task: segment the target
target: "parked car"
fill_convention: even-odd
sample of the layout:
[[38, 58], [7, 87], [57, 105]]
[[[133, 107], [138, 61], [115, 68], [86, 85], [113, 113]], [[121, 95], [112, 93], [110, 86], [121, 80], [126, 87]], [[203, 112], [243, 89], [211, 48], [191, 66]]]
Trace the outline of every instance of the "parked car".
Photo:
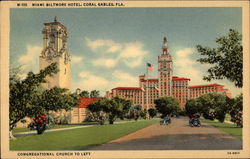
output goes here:
[[200, 127], [201, 125], [201, 123], [199, 119], [201, 117], [198, 115], [192, 115], [188, 117], [190, 118], [189, 121], [189, 126], [194, 127]]
[[171, 118], [167, 116], [168, 117], [164, 117], [163, 120], [160, 121], [160, 125], [167, 125], [171, 123]]

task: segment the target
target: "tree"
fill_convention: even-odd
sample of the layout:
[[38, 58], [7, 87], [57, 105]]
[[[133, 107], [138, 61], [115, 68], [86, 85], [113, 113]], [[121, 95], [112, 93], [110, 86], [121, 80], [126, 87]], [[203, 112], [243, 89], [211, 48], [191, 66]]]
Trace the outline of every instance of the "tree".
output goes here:
[[40, 110], [41, 111], [37, 113], [42, 113], [50, 111], [57, 111], [63, 109], [67, 111], [70, 110], [79, 103], [79, 99], [77, 97], [76, 93], [70, 94], [68, 89], [56, 87], [51, 88], [51, 89], [43, 91], [41, 95], [38, 95], [38, 99], [32, 104], [37, 105], [38, 105]]
[[197, 98], [196, 99], [196, 100], [199, 106], [200, 105], [201, 107], [200, 112], [206, 120], [207, 119], [214, 120], [215, 118], [214, 108], [215, 108], [212, 102], [212, 99], [210, 94], [206, 94], [201, 96]]
[[[65, 110], [67, 111], [72, 109], [72, 107], [76, 106], [79, 102], [78, 95], [77, 97], [76, 93], [70, 94], [68, 89], [56, 87], [55, 87], [48, 90], [44, 90], [41, 94], [37, 94], [32, 103], [33, 107], [33, 109], [26, 116], [31, 117], [39, 119], [38, 121], [39, 121], [41, 117], [47, 114], [48, 119], [49, 117], [49, 112], [51, 111], [56, 112], [60, 110]], [[47, 122], [34, 122], [34, 121], [28, 126], [32, 128], [32, 125], [37, 130], [38, 134], [42, 134], [49, 126], [49, 121], [44, 120]], [[70, 120], [70, 116], [63, 114], [65, 115], [61, 118], [60, 123], [68, 123]]]
[[90, 98], [95, 98], [100, 97], [100, 95], [99, 91], [96, 90], [92, 90], [90, 93]]
[[88, 91], [84, 90], [78, 95], [82, 98], [89, 98], [90, 96]]
[[45, 77], [47, 76], [51, 76], [58, 71], [57, 64], [53, 63], [47, 67], [43, 70], [36, 74], [29, 72], [27, 76], [24, 80], [20, 80], [15, 82], [10, 82], [10, 111], [9, 115], [10, 121], [9, 126], [10, 124], [10, 133], [17, 123], [25, 117], [33, 117], [36, 115], [41, 115], [50, 111], [57, 111], [62, 109], [66, 110], [70, 110], [72, 107], [77, 105], [79, 101], [76, 94], [70, 94], [68, 90], [66, 89], [55, 87], [49, 90], [43, 90], [39, 84], [46, 82]]
[[145, 109], [141, 110], [140, 114], [141, 118], [146, 119], [147, 117], [147, 111], [148, 110]]
[[227, 103], [227, 97], [223, 95], [215, 93], [210, 93], [201, 96], [197, 98], [197, 102], [202, 106], [201, 113], [202, 113], [204, 118], [214, 120], [212, 119], [217, 119], [221, 122], [224, 122], [225, 116], [229, 109], [229, 105]]
[[17, 82], [21, 81], [21, 77], [20, 79], [19, 75], [22, 71], [22, 66], [18, 66], [16, 67], [11, 67], [9, 73], [9, 80], [11, 84], [15, 84]]
[[241, 93], [240, 95], [232, 99], [231, 100], [231, 104], [232, 106], [229, 111], [231, 117], [231, 121], [242, 127], [243, 126], [242, 122], [243, 120], [242, 115], [243, 117], [243, 96]]
[[89, 92], [85, 90], [84, 90], [82, 91], [81, 91], [80, 95], [79, 93], [80, 98], [95, 98], [100, 97], [100, 92], [96, 90], [91, 90], [93, 91]]
[[211, 64], [214, 66], [207, 70], [208, 74], [208, 76], [204, 76], [203, 79], [209, 81], [213, 79], [223, 79], [225, 78], [232, 82], [233, 82], [236, 87], [242, 87], [243, 67], [243, 54], [242, 39], [242, 35], [238, 32], [236, 30], [230, 29], [228, 35], [216, 39], [216, 43], [218, 43], [218, 48], [214, 48], [204, 47], [200, 45], [196, 46], [199, 54], [206, 57], [201, 58], [196, 61], [198, 61], [202, 64]]
[[134, 119], [137, 121], [139, 118], [141, 114], [142, 109], [140, 105], [134, 105], [136, 106], [131, 106], [128, 112], [128, 118], [131, 119], [133, 118]]
[[125, 100], [120, 98], [122, 103], [123, 103], [123, 107], [122, 111], [119, 116], [119, 118], [123, 120], [125, 116], [129, 111], [132, 105], [132, 102], [129, 100]]
[[24, 80], [16, 80], [16, 78], [10, 78], [10, 84], [9, 86], [10, 90], [9, 105], [10, 103], [9, 114], [9, 125], [10, 131], [12, 131], [16, 124], [22, 119], [27, 116], [31, 116], [34, 110], [33, 109], [37, 106], [32, 105], [37, 98], [37, 94], [40, 93], [41, 88], [40, 90], [39, 87], [41, 82], [42, 83], [46, 82], [45, 79], [46, 76], [52, 76], [53, 74], [58, 72], [58, 69], [56, 63], [53, 63], [47, 67], [43, 70], [42, 70], [37, 74], [32, 73], [34, 72], [29, 72], [27, 76]]
[[149, 108], [151, 109], [148, 109], [149, 116], [152, 118], [154, 118], [157, 114], [157, 110], [153, 108]]
[[[114, 98], [110, 100], [108, 99], [103, 99], [89, 105], [88, 108], [91, 112], [96, 114], [100, 114], [100, 115], [105, 113], [105, 118], [107, 115], [110, 124], [113, 124], [114, 122], [117, 118], [121, 118], [123, 119], [125, 114], [129, 111], [129, 109], [131, 106], [131, 101], [130, 101], [117, 97]], [[102, 116], [100, 116], [96, 119], [99, 120], [100, 120], [101, 117], [103, 120]]]
[[122, 117], [122, 119], [124, 115], [123, 113], [128, 111], [131, 106], [131, 102], [128, 102], [127, 100], [117, 97], [114, 98], [110, 100], [109, 99], [105, 106], [104, 110], [108, 115], [108, 119], [110, 124], [113, 124], [117, 117]]
[[185, 106], [185, 110], [188, 115], [198, 114], [196, 113], [200, 114], [202, 111], [201, 105], [198, 103], [196, 99], [191, 99], [189, 100], [188, 100]]
[[176, 111], [177, 111], [179, 107], [178, 103], [176, 99], [172, 97], [161, 97], [155, 100], [156, 108], [157, 111], [162, 114], [162, 117], [169, 116], [167, 115], [171, 115]]
[[179, 116], [182, 111], [183, 110], [179, 107], [176, 107], [178, 108], [174, 110], [172, 114], [172, 115]]
[[90, 111], [88, 118], [90, 118], [90, 120], [98, 122], [101, 125], [103, 125], [105, 121], [107, 115], [106, 112], [104, 112], [105, 107], [108, 102], [108, 99], [102, 99], [97, 101], [93, 103], [91, 103], [88, 107], [88, 108]]

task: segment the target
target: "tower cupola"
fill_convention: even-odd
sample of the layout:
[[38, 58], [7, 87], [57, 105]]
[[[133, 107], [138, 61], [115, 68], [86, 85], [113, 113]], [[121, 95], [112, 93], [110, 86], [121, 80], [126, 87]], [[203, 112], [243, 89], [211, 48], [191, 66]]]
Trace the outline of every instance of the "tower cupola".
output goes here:
[[162, 55], [167, 55], [168, 53], [168, 48], [167, 39], [165, 36], [163, 40], [162, 51]]

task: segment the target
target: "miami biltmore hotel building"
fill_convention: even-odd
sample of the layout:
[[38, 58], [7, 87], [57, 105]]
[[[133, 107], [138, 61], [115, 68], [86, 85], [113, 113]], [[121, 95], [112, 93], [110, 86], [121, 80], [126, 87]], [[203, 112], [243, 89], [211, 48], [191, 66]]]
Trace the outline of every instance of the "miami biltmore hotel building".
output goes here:
[[203, 85], [189, 86], [189, 78], [182, 77], [178, 77], [173, 75], [173, 62], [171, 54], [168, 51], [168, 47], [167, 40], [168, 39], [164, 38], [162, 48], [162, 52], [160, 56], [158, 56], [158, 78], [150, 79], [146, 78], [145, 74], [139, 76], [139, 87], [118, 87], [114, 88], [109, 92], [105, 93], [107, 98], [120, 97], [132, 101], [134, 105], [141, 105], [143, 109], [147, 110], [155, 107], [154, 100], [160, 97], [169, 96], [176, 98], [178, 102], [181, 109], [184, 109], [186, 103], [188, 99], [196, 98], [204, 94], [215, 92], [231, 97], [231, 93], [221, 85], [216, 83], [212, 84]]

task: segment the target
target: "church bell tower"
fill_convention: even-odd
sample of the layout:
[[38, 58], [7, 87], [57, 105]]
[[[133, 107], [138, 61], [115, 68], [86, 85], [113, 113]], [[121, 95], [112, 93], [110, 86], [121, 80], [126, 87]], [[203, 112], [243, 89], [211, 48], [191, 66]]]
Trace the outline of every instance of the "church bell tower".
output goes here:
[[158, 67], [159, 85], [160, 90], [159, 93], [159, 97], [166, 96], [172, 96], [172, 82], [173, 68], [173, 64], [171, 55], [168, 53], [168, 49], [167, 38], [165, 37], [164, 36], [162, 48], [162, 52], [161, 56], [158, 56]]
[[46, 89], [48, 89], [56, 86], [58, 87], [70, 89], [70, 56], [68, 50], [67, 44], [67, 40], [68, 36], [67, 29], [64, 25], [57, 21], [56, 17], [55, 16], [54, 22], [44, 23], [44, 27], [42, 32], [43, 36], [43, 49], [41, 54], [39, 58], [39, 70], [43, 69], [52, 63], [56, 62], [59, 70], [59, 72], [51, 77], [46, 77], [47, 83], [43, 83], [42, 86]]

